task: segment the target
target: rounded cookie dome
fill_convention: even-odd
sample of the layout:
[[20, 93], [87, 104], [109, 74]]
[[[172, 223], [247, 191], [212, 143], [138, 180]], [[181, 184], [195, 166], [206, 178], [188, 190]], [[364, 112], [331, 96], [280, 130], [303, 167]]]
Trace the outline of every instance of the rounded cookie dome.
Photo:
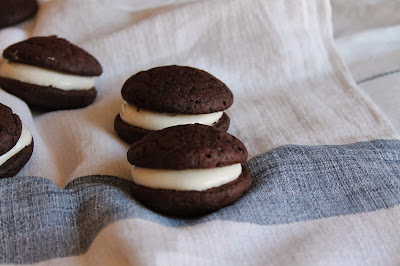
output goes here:
[[3, 53], [3, 57], [12, 62], [36, 66], [70, 74], [84, 76], [99, 76], [102, 72], [102, 68], [99, 62], [94, 57], [84, 50], [64, 39], [56, 36], [48, 36], [46, 37], [33, 37], [23, 41], [14, 44], [6, 48]]
[[221, 81], [212, 75], [205, 71], [191, 67], [172, 65], [170, 66], [157, 67], [144, 71], [142, 71], [130, 77], [123, 86], [121, 92], [123, 99], [130, 104], [140, 108], [156, 112], [165, 113], [190, 114], [200, 114], [211, 113], [225, 110], [231, 106], [233, 102], [233, 95], [229, 88]]
[[221, 167], [245, 162], [248, 155], [246, 147], [240, 140], [226, 132], [217, 129], [213, 127], [197, 124], [191, 125], [183, 125], [171, 127], [146, 135], [143, 139], [134, 143], [128, 151], [128, 161], [135, 166], [146, 168], [183, 170], [184, 169], [197, 169]]

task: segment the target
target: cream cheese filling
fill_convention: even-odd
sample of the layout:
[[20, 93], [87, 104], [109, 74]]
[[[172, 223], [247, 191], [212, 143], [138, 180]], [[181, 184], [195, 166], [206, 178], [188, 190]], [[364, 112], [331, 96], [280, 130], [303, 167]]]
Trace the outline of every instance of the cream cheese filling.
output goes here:
[[87, 90], [93, 88], [95, 84], [94, 77], [90, 77], [67, 74], [35, 66], [34, 66], [6, 61], [0, 66], [0, 76], [11, 79], [17, 80], [23, 82], [37, 85], [42, 86], [51, 86], [59, 89], [66, 90]]
[[136, 107], [125, 102], [122, 106], [120, 114], [121, 119], [126, 123], [130, 125], [149, 130], [160, 130], [169, 127], [179, 125], [189, 124], [193, 124], [197, 123], [211, 126], [221, 118], [223, 114], [223, 111], [206, 114], [190, 115], [175, 114], [165, 113], [159, 113], [140, 109]]
[[15, 146], [10, 150], [6, 153], [0, 156], [0, 166], [2, 165], [8, 160], [27, 146], [31, 144], [32, 140], [32, 136], [28, 129], [26, 127], [22, 126], [22, 129], [20, 137], [17, 142]]
[[228, 166], [215, 168], [205, 169], [170, 170], [162, 169], [152, 169], [133, 166], [131, 173], [133, 180], [136, 184], [152, 188], [159, 189], [184, 190], [190, 190], [203, 191], [208, 189], [226, 184], [238, 178], [242, 171], [242, 167], [240, 163]]

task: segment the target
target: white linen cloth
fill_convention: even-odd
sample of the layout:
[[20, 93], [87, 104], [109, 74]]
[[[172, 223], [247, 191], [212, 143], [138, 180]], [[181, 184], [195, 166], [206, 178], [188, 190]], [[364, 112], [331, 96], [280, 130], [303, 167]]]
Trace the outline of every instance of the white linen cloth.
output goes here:
[[[23, 25], [0, 31], [0, 49], [31, 36], [57, 34], [84, 48], [101, 62], [105, 73], [95, 81], [99, 94], [94, 104], [84, 109], [43, 113], [30, 110], [25, 103], [4, 91], [0, 91], [0, 102], [12, 107], [33, 134], [35, 146], [32, 158], [19, 174], [46, 177], [62, 187], [77, 177], [94, 174], [108, 174], [130, 179], [130, 166], [126, 159], [128, 145], [119, 140], [113, 129], [113, 120], [122, 103], [120, 90], [125, 80], [138, 71], [162, 65], [176, 64], [193, 66], [206, 70], [225, 82], [235, 95], [235, 102], [228, 112], [231, 119], [230, 132], [245, 143], [251, 157], [285, 144], [341, 144], [381, 138], [396, 139], [398, 135], [384, 114], [356, 84], [336, 50], [333, 38], [330, 3], [326, 0], [291, 0], [277, 1], [267, 0], [153, 1], [87, 1], [69, 0], [42, 2], [36, 19]], [[398, 207], [376, 212], [279, 225], [260, 225], [222, 221], [214, 221], [189, 227], [172, 228], [139, 219], [126, 219], [112, 224], [101, 231], [86, 254], [75, 257], [54, 259], [43, 264], [161, 264], [212, 264], [217, 265], [254, 264], [332, 264], [352, 265], [357, 264], [394, 264], [399, 261], [399, 234], [394, 228], [400, 214]], [[211, 244], [217, 240], [218, 248]]]
[[391, 0], [369, 1], [360, 0], [354, 1], [332, 0], [334, 14], [333, 19], [335, 31], [335, 40], [339, 51], [350, 70], [359, 87], [363, 89], [385, 113], [397, 131], [398, 133], [400, 129], [400, 105], [398, 100], [400, 96], [399, 86], [400, 82], [400, 18], [398, 15], [400, 8], [400, 2]]

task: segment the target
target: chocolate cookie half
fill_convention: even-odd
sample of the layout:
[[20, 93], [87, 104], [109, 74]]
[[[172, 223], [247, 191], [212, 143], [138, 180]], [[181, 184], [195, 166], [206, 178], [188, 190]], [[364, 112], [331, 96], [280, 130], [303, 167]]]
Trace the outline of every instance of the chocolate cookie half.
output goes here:
[[31, 134], [27, 128], [23, 126], [18, 115], [14, 114], [10, 108], [0, 103], [0, 178], [11, 177], [17, 174], [29, 160], [33, 151], [33, 139]]
[[38, 4], [37, 0], [0, 0], [0, 28], [11, 26], [26, 20], [35, 15], [38, 9]]
[[127, 154], [128, 160], [133, 166], [132, 170], [133, 188], [134, 197], [139, 201], [157, 211], [170, 215], [185, 217], [198, 216], [215, 211], [232, 203], [242, 196], [250, 187], [252, 179], [246, 166], [242, 165], [247, 159], [247, 150], [242, 142], [228, 133], [210, 126], [194, 124], [170, 127], [147, 135], [139, 141], [133, 143]]
[[233, 101], [233, 95], [229, 88], [221, 81], [212, 75], [202, 70], [190, 67], [173, 65], [154, 68], [146, 71], [142, 71], [132, 76], [126, 81], [121, 90], [122, 98], [126, 101], [122, 106], [121, 112], [117, 115], [114, 121], [114, 128], [120, 138], [129, 143], [139, 140], [145, 135], [153, 131], [160, 130], [167, 127], [178, 125], [198, 123], [213, 126], [225, 131], [229, 129], [230, 119], [224, 111], [232, 105]]
[[82, 49], [72, 44], [66, 40], [55, 36], [47, 37], [35, 37], [12, 45], [4, 50], [3, 57], [8, 60], [0, 66], [0, 87], [22, 99], [30, 105], [50, 110], [68, 109], [72, 109], [84, 107], [92, 103], [96, 96], [97, 92], [95, 88], [94, 76], [99, 76], [102, 72], [102, 68], [99, 62], [91, 55]]

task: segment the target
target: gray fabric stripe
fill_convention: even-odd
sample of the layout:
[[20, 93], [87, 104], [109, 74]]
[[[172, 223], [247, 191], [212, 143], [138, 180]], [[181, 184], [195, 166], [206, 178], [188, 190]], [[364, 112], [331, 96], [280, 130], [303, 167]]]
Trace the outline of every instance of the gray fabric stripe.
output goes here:
[[366, 78], [356, 82], [357, 84], [361, 84], [375, 79], [391, 75], [395, 74], [400, 73], [400, 69], [396, 69], [396, 70], [386, 72], [378, 74], [368, 78]]
[[400, 197], [400, 140], [377, 140], [340, 146], [283, 146], [254, 158], [247, 163], [254, 179], [254, 183], [249, 193], [234, 204], [215, 213], [196, 219], [189, 220], [172, 218], [153, 213], [140, 205], [131, 197], [130, 181], [110, 176], [93, 176], [83, 177], [72, 181], [64, 191], [47, 179], [36, 177], [20, 177], [0, 180], [0, 263], [32, 263], [52, 258], [76, 255], [86, 252], [99, 231], [107, 225], [120, 219], [136, 217], [156, 222], [166, 226], [188, 226], [215, 220], [225, 220], [254, 223], [263, 225], [288, 223], [333, 216], [378, 210], [398, 205]]

